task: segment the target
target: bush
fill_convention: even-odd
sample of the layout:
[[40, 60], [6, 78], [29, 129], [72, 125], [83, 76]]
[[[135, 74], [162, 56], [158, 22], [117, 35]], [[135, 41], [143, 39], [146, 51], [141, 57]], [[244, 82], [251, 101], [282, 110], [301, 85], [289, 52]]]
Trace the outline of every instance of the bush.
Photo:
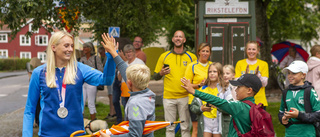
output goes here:
[[0, 71], [8, 71], [21, 70], [25, 70], [26, 68], [26, 63], [30, 61], [30, 59], [26, 59], [22, 58], [24, 59], [13, 58], [10, 58], [6, 59], [0, 59]]

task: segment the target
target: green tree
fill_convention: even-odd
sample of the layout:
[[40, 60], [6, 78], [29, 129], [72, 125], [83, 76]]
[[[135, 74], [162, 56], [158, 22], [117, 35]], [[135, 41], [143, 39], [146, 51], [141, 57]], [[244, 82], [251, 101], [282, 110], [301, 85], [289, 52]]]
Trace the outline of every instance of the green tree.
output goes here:
[[[292, 0], [288, 1], [280, 0], [256, 0], [256, 17], [257, 37], [260, 37], [264, 43], [260, 50], [261, 58], [269, 63], [269, 67], [272, 63], [270, 53], [273, 44], [280, 42], [287, 39], [299, 39], [303, 42], [306, 43], [315, 38], [319, 38], [319, 34], [317, 32], [319, 29], [320, 22], [319, 5], [320, 0]], [[270, 72], [270, 78], [268, 86], [271, 87], [275, 87], [275, 72]]]
[[292, 0], [288, 1], [280, 0], [256, 0], [256, 14], [257, 36], [261, 38], [265, 45], [261, 49], [261, 58], [271, 64], [271, 59], [270, 55], [272, 44], [283, 41], [287, 39], [300, 39], [301, 41], [306, 43], [315, 38], [319, 38], [319, 34], [316, 32], [319, 30], [320, 22], [319, 4], [320, 0]]
[[183, 9], [184, 12], [179, 13], [179, 16], [169, 17], [170, 22], [168, 22], [167, 31], [168, 33], [166, 34], [167, 40], [167, 41], [170, 45], [170, 50], [174, 46], [171, 40], [176, 30], [181, 30], [185, 33], [186, 41], [185, 46], [190, 50], [195, 49], [195, 29], [194, 25], [195, 21], [195, 7], [194, 3], [189, 1], [185, 1], [183, 5], [184, 11]]
[[[158, 35], [164, 35], [164, 32], [170, 28], [172, 19], [178, 16], [184, 15], [186, 16], [189, 11], [189, 5], [192, 4], [192, 0], [137, 0], [69, 0], [61, 0], [62, 4], [61, 3], [62, 10], [65, 6], [67, 10], [71, 10], [64, 16], [66, 17], [64, 22], [62, 22], [61, 14], [58, 15], [59, 7], [55, 7], [54, 3], [50, 0], [0, 0], [0, 4], [6, 6], [2, 6], [2, 11], [0, 14], [0, 25], [9, 24], [9, 28], [12, 30], [11, 37], [14, 37], [20, 29], [22, 25], [26, 23], [27, 18], [34, 18], [33, 23], [34, 21], [33, 29], [35, 30], [41, 26], [43, 21], [46, 21], [49, 31], [53, 31], [50, 26], [55, 26], [61, 29], [66, 25], [66, 22], [70, 23], [73, 28], [73, 31], [76, 36], [80, 26], [78, 25], [84, 21], [79, 19], [73, 20], [77, 9], [83, 17], [88, 20], [86, 22], [91, 24], [91, 28], [87, 29], [87, 31], [92, 31], [95, 35], [94, 39], [101, 40], [101, 34], [108, 31], [108, 27], [113, 26], [118, 26], [121, 28], [120, 35], [122, 37], [127, 37], [132, 39], [138, 35], [142, 37], [146, 45], [155, 41]], [[32, 34], [29, 31], [27, 35]], [[188, 5], [185, 4], [188, 1]]]

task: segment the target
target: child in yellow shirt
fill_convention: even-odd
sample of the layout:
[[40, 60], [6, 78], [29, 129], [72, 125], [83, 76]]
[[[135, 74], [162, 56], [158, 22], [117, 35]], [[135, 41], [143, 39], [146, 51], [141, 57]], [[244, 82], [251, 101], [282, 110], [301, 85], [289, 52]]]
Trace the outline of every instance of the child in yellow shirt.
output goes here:
[[[202, 101], [198, 98], [194, 98], [194, 99], [191, 104], [190, 108], [192, 112], [198, 114], [198, 136], [211, 137], [221, 137], [221, 129], [217, 115], [219, 115], [219, 113], [215, 107], [215, 106], [211, 105], [204, 101]], [[219, 93], [226, 89], [222, 88], [224, 87], [224, 82], [222, 76], [222, 66], [219, 62], [215, 62], [211, 64], [210, 65], [208, 71], [208, 75], [206, 80], [204, 84], [200, 89], [201, 92], [207, 93], [215, 96], [219, 96]], [[203, 135], [200, 134], [203, 133]]]

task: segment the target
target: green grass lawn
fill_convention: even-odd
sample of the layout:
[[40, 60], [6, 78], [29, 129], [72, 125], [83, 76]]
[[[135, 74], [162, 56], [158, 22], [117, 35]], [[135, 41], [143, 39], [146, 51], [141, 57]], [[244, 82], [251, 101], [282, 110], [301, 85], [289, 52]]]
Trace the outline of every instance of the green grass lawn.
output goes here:
[[[277, 102], [273, 103], [269, 103], [269, 107], [268, 105], [267, 110], [272, 116], [272, 119], [274, 127], [277, 137], [284, 137], [285, 128], [279, 123], [277, 114], [278, 115], [280, 104], [280, 102]], [[98, 102], [96, 106], [97, 112], [98, 112], [96, 116], [99, 119], [103, 119], [108, 115], [109, 111], [109, 105], [106, 105], [102, 103]], [[156, 121], [164, 121], [164, 115], [163, 106], [157, 106], [156, 109]], [[165, 135], [165, 128], [158, 130], [155, 132], [154, 133], [155, 137], [164, 137]], [[111, 119], [113, 120], [107, 120], [107, 121], [109, 128], [114, 124], [116, 123], [116, 119]], [[85, 118], [89, 118], [90, 117], [88, 108], [86, 106], [84, 116]], [[175, 136], [177, 137], [181, 136], [180, 135], [180, 133]]]
[[282, 125], [280, 123], [278, 119], [278, 114], [280, 106], [280, 102], [272, 102], [267, 104], [269, 104], [268, 108], [267, 106], [267, 111], [270, 115], [271, 113], [272, 119], [272, 120], [275, 132], [276, 132], [276, 136], [279, 137], [284, 137], [285, 135], [285, 127]]

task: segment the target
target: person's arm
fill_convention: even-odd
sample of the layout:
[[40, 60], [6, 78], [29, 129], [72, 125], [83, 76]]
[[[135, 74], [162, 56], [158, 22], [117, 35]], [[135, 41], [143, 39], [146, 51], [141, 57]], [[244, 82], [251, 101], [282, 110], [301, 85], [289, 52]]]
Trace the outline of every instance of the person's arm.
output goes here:
[[198, 115], [202, 113], [203, 113], [201, 109], [202, 103], [200, 103], [200, 101], [196, 98], [195, 97], [192, 101], [191, 105], [190, 103], [190, 108], [191, 112], [192, 112]]
[[210, 94], [204, 93], [195, 89], [192, 88], [190, 81], [185, 78], [182, 78], [181, 81], [184, 85], [180, 85], [190, 93], [202, 100], [217, 107], [231, 115], [236, 114], [242, 110], [243, 108], [240, 103], [239, 101], [233, 102], [228, 102], [228, 101], [224, 99], [220, 99], [220, 98]]
[[282, 97], [281, 98], [281, 103], [278, 115], [279, 122], [287, 128], [291, 125], [293, 124], [291, 123], [289, 123], [289, 119], [284, 116], [284, 114], [286, 111]]
[[[105, 49], [107, 58], [107, 62], [106, 63], [105, 68], [108, 67], [112, 67], [112, 69], [114, 68], [115, 71], [116, 66], [118, 67], [118, 70], [123, 69], [122, 67], [124, 67], [123, 65], [124, 63], [127, 68], [127, 66], [123, 60], [122, 59], [120, 60], [119, 59], [116, 65], [115, 60], [115, 58], [120, 55], [118, 55], [118, 49], [119, 43], [115, 41], [115, 39], [107, 34], [103, 33], [102, 36], [103, 41], [101, 41], [101, 43]], [[122, 70], [122, 73], [120, 70], [120, 73], [125, 80], [126, 80], [125, 71]], [[115, 65], [113, 66], [108, 66], [108, 61], [113, 61], [114, 64], [109, 63], [112, 65]], [[114, 72], [115, 72], [114, 70], [113, 73], [113, 79], [115, 74]], [[121, 61], [122, 60], [124, 62], [121, 62]], [[111, 82], [110, 86], [112, 84]]]
[[109, 36], [109, 34], [106, 35], [105, 32], [102, 36], [103, 40], [101, 43], [105, 49], [108, 53], [106, 54], [109, 55], [107, 58], [114, 61], [116, 65], [115, 68], [117, 67], [122, 77], [125, 81], [127, 80], [126, 75], [126, 70], [128, 66], [122, 59], [117, 52], [117, 51], [119, 44], [120, 43], [116, 43], [114, 38]]
[[307, 113], [299, 111], [299, 113], [297, 119], [303, 122], [310, 123], [316, 122], [320, 122], [320, 111], [309, 113]]
[[164, 67], [163, 58], [164, 60], [163, 53], [159, 58], [156, 65], [154, 72], [153, 78], [156, 80], [160, 80], [163, 76], [170, 73], [170, 66], [165, 68]]
[[123, 80], [126, 82], [127, 82], [126, 74], [126, 70], [128, 66], [122, 59], [120, 56], [116, 56], [114, 59], [114, 60], [119, 71]]
[[92, 69], [90, 66], [77, 62], [78, 64], [79, 72], [80, 70], [82, 74], [85, 82], [91, 85], [96, 86], [101, 85], [105, 85], [109, 86], [112, 85], [115, 75], [115, 70], [116, 66], [113, 59], [109, 53], [106, 53], [107, 56], [109, 56], [105, 65], [103, 73], [100, 71], [96, 69]]
[[236, 107], [241, 105], [236, 105], [240, 103], [238, 102], [228, 102], [227, 100], [219, 98], [219, 97], [209, 94], [195, 90], [195, 92], [194, 96], [199, 98], [204, 101], [205, 101], [210, 104], [211, 104], [224, 111], [227, 113], [232, 115], [237, 113], [238, 112], [239, 112], [242, 107]]
[[103, 72], [104, 76], [103, 78], [105, 82], [105, 84], [103, 84], [108, 86], [112, 85], [115, 75], [116, 65], [110, 53], [106, 53], [107, 60], [105, 64]]
[[31, 76], [28, 93], [28, 95], [25, 108], [23, 119], [23, 123], [22, 136], [25, 137], [32, 137], [33, 135], [33, 126], [35, 115], [36, 108], [40, 94], [39, 80], [40, 72], [42, 72], [38, 70], [41, 70], [39, 68], [34, 70]]
[[281, 69], [282, 69], [288, 66], [287, 62], [288, 64], [288, 56], [290, 55], [288, 55], [280, 62], [279, 67]]
[[268, 77], [262, 77], [260, 73], [258, 74], [257, 75], [261, 82], [262, 83], [262, 87], [266, 87], [268, 83]]
[[269, 68], [267, 63], [263, 61], [263, 65], [261, 65], [259, 70], [261, 70], [260, 73], [261, 71], [261, 76], [258, 72], [258, 75], [257, 75], [260, 79], [263, 87], [266, 87], [268, 83], [269, 73]]
[[163, 77], [159, 74], [161, 73], [154, 73], [153, 77], [155, 80], [159, 80]]

